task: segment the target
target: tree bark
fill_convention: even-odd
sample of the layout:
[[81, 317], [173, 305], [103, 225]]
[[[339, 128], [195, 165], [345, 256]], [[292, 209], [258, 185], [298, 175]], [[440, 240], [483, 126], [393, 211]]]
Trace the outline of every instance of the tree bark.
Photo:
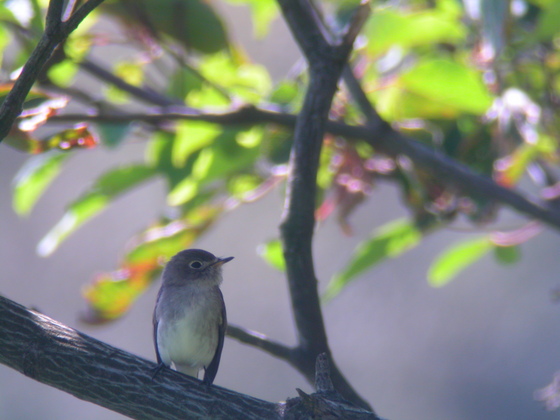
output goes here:
[[322, 407], [329, 412], [341, 413], [343, 418], [377, 419], [373, 414], [342, 400], [335, 394], [323, 392], [290, 399], [286, 402], [272, 403], [213, 385], [207, 386], [198, 380], [169, 369], [162, 370], [154, 377], [156, 364], [111, 346], [64, 325], [36, 311], [28, 309], [0, 295], [0, 362], [39, 382], [52, 386], [79, 398], [135, 419], [241, 419], [252, 420], [292, 418], [325, 418], [318, 409]]

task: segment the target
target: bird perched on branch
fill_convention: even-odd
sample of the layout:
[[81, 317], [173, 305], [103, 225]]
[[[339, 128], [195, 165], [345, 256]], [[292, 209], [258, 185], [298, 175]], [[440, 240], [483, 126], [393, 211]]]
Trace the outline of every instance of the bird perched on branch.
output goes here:
[[153, 319], [153, 335], [158, 364], [158, 372], [163, 366], [170, 367], [172, 363], [178, 371], [197, 378], [200, 370], [205, 369], [203, 382], [212, 385], [219, 366], [227, 322], [225, 304], [219, 287], [222, 282], [222, 265], [232, 260], [234, 257], [218, 258], [209, 252], [198, 249], [188, 249], [178, 253], [167, 263], [162, 276], [163, 282], [158, 294]]

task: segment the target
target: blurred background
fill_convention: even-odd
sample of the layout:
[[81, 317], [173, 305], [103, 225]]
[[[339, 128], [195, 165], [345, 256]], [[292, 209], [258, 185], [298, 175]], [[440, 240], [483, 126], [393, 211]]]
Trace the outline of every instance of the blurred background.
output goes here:
[[[560, 414], [545, 411], [542, 404], [533, 400], [533, 392], [549, 383], [554, 372], [560, 368], [560, 308], [551, 302], [551, 291], [558, 286], [560, 236], [551, 229], [522, 247], [522, 261], [512, 266], [503, 266], [486, 256], [442, 289], [429, 286], [424, 275], [434, 257], [450, 243], [466, 237], [460, 226], [428, 236], [422, 245], [367, 272], [323, 308], [330, 344], [337, 363], [350, 382], [381, 416], [391, 420], [560, 419]], [[11, 180], [28, 156], [0, 143], [0, 293], [98, 339], [154, 362], [151, 317], [159, 282], [137, 301], [130, 313], [112, 324], [93, 326], [80, 323], [79, 314], [86, 308], [80, 290], [96, 273], [115, 269], [126, 242], [165, 211], [165, 190], [163, 181], [152, 182], [120, 199], [64, 242], [52, 256], [41, 259], [35, 250], [39, 241], [64, 213], [65, 205], [79, 195], [91, 180], [116, 163], [142, 161], [145, 146], [143, 140], [132, 137], [117, 150], [88, 149], [76, 154], [27, 219], [18, 218], [11, 207]], [[195, 245], [220, 256], [236, 256], [225, 268], [223, 289], [230, 323], [258, 331], [287, 344], [296, 343], [285, 278], [269, 266], [255, 252], [260, 244], [277, 237], [283, 202], [281, 187], [259, 201], [229, 212]], [[270, 401], [279, 401], [296, 395], [296, 386], [310, 393], [312, 388], [292, 367], [257, 350], [227, 338], [215, 384]], [[0, 369], [0, 418], [11, 420], [119, 419], [124, 417], [36, 382], [2, 365]], [[342, 269], [356, 245], [379, 226], [407, 213], [393, 184], [379, 184], [369, 201], [353, 214], [350, 221], [355, 234], [345, 236], [336, 222], [330, 219], [318, 226], [314, 246], [317, 274], [323, 290], [332, 273]], [[283, 77], [298, 60], [300, 55], [282, 21], [275, 20], [266, 39], [254, 41], [247, 8], [218, 4], [228, 22], [233, 40], [245, 46], [253, 60], [270, 68], [275, 77]], [[512, 227], [524, 221], [520, 216], [506, 210], [494, 226]], [[108, 53], [100, 46], [95, 53], [104, 58]]]

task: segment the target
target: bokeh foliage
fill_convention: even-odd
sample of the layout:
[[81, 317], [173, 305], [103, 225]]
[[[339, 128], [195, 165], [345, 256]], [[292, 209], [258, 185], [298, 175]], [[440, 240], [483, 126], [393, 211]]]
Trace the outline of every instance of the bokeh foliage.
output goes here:
[[[202, 121], [141, 118], [174, 109], [187, 109], [191, 114], [226, 113], [245, 105], [297, 115], [307, 78], [299, 65], [286, 79], [273, 81], [266, 67], [251, 61], [240, 45], [232, 40], [220, 8], [212, 2], [200, 0], [107, 0], [56, 51], [25, 105], [24, 112], [6, 140], [7, 144], [32, 155], [14, 180], [13, 210], [26, 217], [56, 176], [64, 176], [64, 164], [83, 148], [117, 148], [141, 133], [146, 143], [145, 161], [114, 167], [96, 179], [75, 199], [37, 247], [40, 254], [49, 256], [66, 238], [122, 195], [156, 178], [166, 180], [167, 203], [172, 209], [130, 241], [116, 270], [99, 276], [85, 288], [90, 322], [102, 322], [120, 317], [159, 275], [163, 260], [191, 245], [227, 212], [261, 197], [284, 182], [292, 137], [289, 128], [259, 121], [223, 125]], [[356, 44], [350, 64], [379, 115], [410, 136], [512, 189], [522, 181], [550, 201], [558, 197], [558, 111], [560, 84], [560, 2], [542, 0], [501, 1], [416, 0], [371, 2], [372, 14]], [[378, 182], [391, 182], [399, 191], [410, 216], [373, 229], [369, 238], [359, 244], [346, 266], [332, 276], [324, 298], [333, 299], [348, 283], [388, 258], [395, 258], [421, 243], [426, 236], [459, 221], [475, 230], [496, 220], [501, 209], [494, 201], [464, 196], [445, 179], [438, 179], [414, 167], [407, 158], [388, 158], [359, 141], [326, 134], [318, 178], [321, 202], [317, 206], [318, 221], [336, 214], [343, 234], [352, 234], [351, 213], [374, 195]], [[446, 285], [460, 270], [491, 252], [499, 263], [510, 264], [519, 259], [519, 245], [543, 231], [538, 223], [531, 221], [509, 232], [493, 232], [455, 244], [435, 258], [426, 278], [435, 287]], [[0, 101], [13, 86], [12, 77], [25, 62], [43, 29], [45, 0], [14, 0], [0, 2], [0, 45], [4, 79], [0, 89]], [[269, 25], [279, 14], [273, 0], [228, 0], [232, 4], [251, 8], [255, 37], [266, 36]], [[353, 125], [365, 123], [363, 116], [343, 85], [331, 109], [331, 119]], [[324, 2], [321, 14], [334, 27], [344, 25], [356, 0]], [[273, 239], [262, 246], [259, 253], [277, 269], [284, 267], [280, 243]], [[94, 56], [124, 44], [127, 54], [112, 54], [112, 68], [100, 72]], [[70, 104], [85, 116], [83, 122], [61, 124]], [[104, 84], [101, 90], [75, 82], [85, 72]], [[118, 87], [114, 78], [126, 83]]]

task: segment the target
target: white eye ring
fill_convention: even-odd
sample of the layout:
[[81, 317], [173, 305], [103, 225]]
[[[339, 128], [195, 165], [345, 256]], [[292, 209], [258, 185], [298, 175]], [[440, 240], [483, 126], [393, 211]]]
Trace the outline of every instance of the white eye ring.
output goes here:
[[194, 269], [199, 269], [204, 265], [199, 261], [197, 260], [190, 262], [189, 266]]

